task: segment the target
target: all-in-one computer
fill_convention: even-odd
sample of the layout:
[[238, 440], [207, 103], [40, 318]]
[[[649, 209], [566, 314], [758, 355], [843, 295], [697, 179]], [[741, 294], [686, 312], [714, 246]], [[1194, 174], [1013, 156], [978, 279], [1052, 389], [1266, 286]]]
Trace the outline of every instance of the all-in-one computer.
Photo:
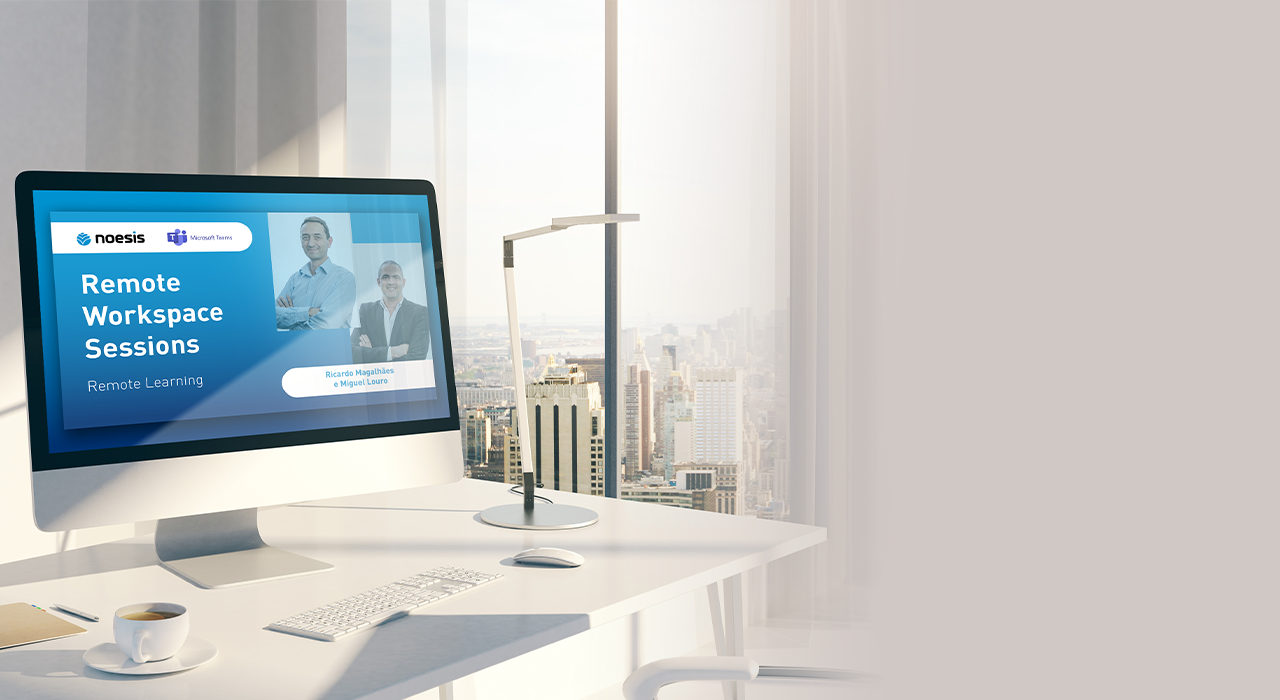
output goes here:
[[156, 550], [164, 566], [204, 587], [221, 587], [324, 570], [329, 565], [264, 545], [257, 528], [257, 507], [452, 482], [463, 476], [436, 198], [426, 181], [99, 173], [26, 172], [17, 178], [16, 191], [34, 509], [37, 527], [48, 532], [157, 519]]

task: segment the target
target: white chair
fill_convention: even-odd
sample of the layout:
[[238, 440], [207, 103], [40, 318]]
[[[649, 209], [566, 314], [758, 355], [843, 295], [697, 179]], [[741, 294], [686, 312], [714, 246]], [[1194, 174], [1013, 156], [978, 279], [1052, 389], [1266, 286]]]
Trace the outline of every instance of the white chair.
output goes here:
[[662, 687], [669, 684], [686, 681], [714, 681], [739, 682], [752, 680], [758, 677], [768, 677], [853, 682], [859, 680], [871, 680], [873, 676], [840, 670], [815, 668], [760, 666], [750, 658], [735, 656], [704, 656], [700, 657], [681, 657], [664, 659], [641, 666], [628, 677], [623, 686], [623, 696], [625, 700], [654, 700]]

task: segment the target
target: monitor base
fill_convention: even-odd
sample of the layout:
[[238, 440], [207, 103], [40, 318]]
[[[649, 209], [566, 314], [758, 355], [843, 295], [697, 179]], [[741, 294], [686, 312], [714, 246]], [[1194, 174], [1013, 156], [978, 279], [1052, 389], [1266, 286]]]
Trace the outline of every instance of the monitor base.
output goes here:
[[255, 549], [160, 562], [161, 566], [196, 586], [208, 589], [220, 589], [334, 570], [333, 565], [270, 546]]
[[161, 566], [195, 585], [209, 589], [224, 588], [333, 570], [333, 565], [267, 545], [262, 539], [257, 528], [257, 508], [162, 520], [157, 523], [155, 539], [156, 550]]
[[599, 516], [595, 511], [585, 508], [564, 504], [537, 503], [532, 510], [526, 510], [523, 503], [517, 503], [491, 507], [481, 512], [480, 517], [485, 523], [500, 527], [531, 530], [565, 530], [590, 526], [598, 522]]

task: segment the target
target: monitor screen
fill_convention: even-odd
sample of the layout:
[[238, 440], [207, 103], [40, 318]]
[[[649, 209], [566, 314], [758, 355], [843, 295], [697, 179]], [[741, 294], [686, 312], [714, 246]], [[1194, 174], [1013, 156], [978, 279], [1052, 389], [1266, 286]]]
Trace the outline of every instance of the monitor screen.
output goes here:
[[457, 429], [439, 230], [431, 184], [419, 181], [25, 172], [18, 180], [18, 213], [33, 471], [42, 471], [404, 435]]

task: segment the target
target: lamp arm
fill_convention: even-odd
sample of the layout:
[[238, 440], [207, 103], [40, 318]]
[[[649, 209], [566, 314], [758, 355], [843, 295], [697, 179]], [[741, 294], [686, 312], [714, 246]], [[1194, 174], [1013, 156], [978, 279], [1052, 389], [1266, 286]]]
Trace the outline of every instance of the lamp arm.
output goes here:
[[523, 482], [524, 507], [527, 512], [534, 509], [533, 435], [529, 427], [529, 423], [520, 332], [516, 302], [513, 241], [507, 240], [504, 244], [504, 271], [511, 352], [513, 363], [513, 373], [518, 431], [519, 435]]
[[583, 224], [613, 224], [639, 221], [639, 214], [611, 214], [554, 218], [551, 225], [504, 236], [503, 240], [505, 277], [509, 331], [516, 397], [517, 424], [521, 442], [521, 458], [524, 487], [524, 509], [528, 515], [534, 508], [534, 462], [533, 445], [535, 437], [530, 429], [523, 366], [520, 331], [516, 306], [514, 268], [514, 241], [539, 236]]

